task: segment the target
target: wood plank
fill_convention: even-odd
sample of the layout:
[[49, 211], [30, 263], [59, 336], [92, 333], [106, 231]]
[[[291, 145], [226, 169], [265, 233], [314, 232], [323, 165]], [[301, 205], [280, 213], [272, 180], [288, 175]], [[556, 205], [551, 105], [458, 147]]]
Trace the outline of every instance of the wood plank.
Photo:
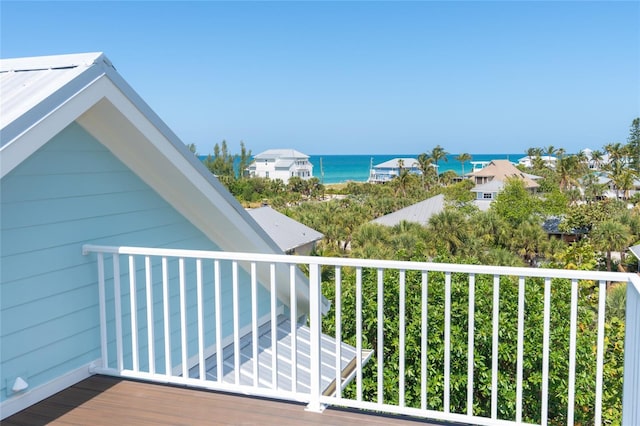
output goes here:
[[184, 425], [201, 424], [220, 425], [243, 424], [276, 424], [280, 426], [349, 425], [357, 424], [378, 425], [391, 425], [434, 424], [419, 420], [392, 416], [382, 416], [349, 410], [329, 408], [322, 413], [306, 412], [303, 404], [291, 403], [202, 390], [133, 381], [104, 376], [93, 376], [2, 421], [2, 426], [45, 425], [111, 425], [115, 424], [138, 425]]

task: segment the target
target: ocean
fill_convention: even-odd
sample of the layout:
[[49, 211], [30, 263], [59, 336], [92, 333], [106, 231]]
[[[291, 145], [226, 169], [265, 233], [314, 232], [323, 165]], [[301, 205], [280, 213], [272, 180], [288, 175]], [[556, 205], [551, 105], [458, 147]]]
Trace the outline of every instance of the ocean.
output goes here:
[[[313, 165], [313, 175], [321, 180], [325, 184], [329, 184], [340, 183], [349, 181], [366, 182], [368, 178], [371, 165], [376, 165], [395, 158], [417, 158], [417, 154], [393, 154], [391, 155], [310, 155], [310, 161]], [[490, 161], [496, 159], [506, 159], [515, 162], [527, 154], [471, 154], [471, 161]], [[450, 170], [454, 171], [458, 174], [462, 174], [462, 164], [455, 158], [460, 154], [449, 154], [446, 161], [440, 160], [438, 164], [440, 173]], [[464, 162], [464, 172], [467, 173], [471, 171], [472, 167], [470, 162]], [[319, 166], [322, 160], [322, 168]]]
[[[372, 164], [376, 165], [395, 158], [417, 158], [418, 154], [399, 154], [381, 155], [377, 154], [375, 155], [310, 155], [310, 161], [313, 165], [313, 175], [321, 180], [322, 183], [329, 184], [341, 183], [351, 181], [362, 182], [366, 182], [369, 176], [369, 172]], [[471, 161], [490, 161], [496, 159], [506, 159], [515, 162], [527, 154], [471, 154]], [[439, 173], [449, 170], [453, 170], [458, 174], [462, 174], [462, 164], [455, 158], [460, 154], [447, 154], [447, 161], [439, 160]], [[464, 172], [467, 173], [472, 170], [472, 166], [470, 162], [464, 162]], [[199, 157], [203, 162], [207, 156], [201, 154]], [[238, 159], [236, 159], [235, 166], [238, 167]], [[322, 161], [322, 167], [319, 165]]]

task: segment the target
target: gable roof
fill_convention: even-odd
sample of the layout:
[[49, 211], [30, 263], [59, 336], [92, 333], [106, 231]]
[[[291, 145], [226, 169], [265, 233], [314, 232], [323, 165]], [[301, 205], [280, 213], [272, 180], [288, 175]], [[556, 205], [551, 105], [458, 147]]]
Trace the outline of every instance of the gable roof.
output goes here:
[[430, 198], [381, 217], [375, 219], [371, 222], [393, 227], [403, 221], [412, 222], [416, 222], [423, 225], [426, 225], [432, 216], [442, 212], [445, 206], [444, 194], [440, 194]]
[[307, 159], [309, 156], [298, 151], [293, 149], [270, 149], [258, 154], [254, 156], [254, 160], [257, 159], [272, 159], [285, 158], [290, 159], [299, 158], [303, 158]]
[[419, 166], [417, 159], [413, 158], [395, 158], [376, 165], [373, 165], [374, 169], [385, 168], [389, 168], [394, 169], [399, 168], [399, 161], [402, 160], [404, 168], [418, 168]]
[[284, 252], [287, 252], [304, 245], [322, 239], [325, 235], [279, 212], [268, 206], [258, 208], [248, 210], [249, 213], [256, 221], [272, 238]]
[[[0, 117], [0, 178], [4, 177], [67, 126], [75, 121], [101, 143], [195, 226], [223, 250], [268, 253], [281, 253], [280, 248], [231, 195], [125, 81], [102, 52], [81, 54], [0, 60]], [[288, 305], [289, 291], [284, 271], [282, 283], [277, 289], [279, 298]], [[303, 288], [298, 293], [298, 307], [306, 312], [309, 298]], [[262, 277], [261, 281], [268, 283], [268, 277]]]
[[523, 180], [526, 188], [536, 188], [540, 186], [528, 174], [524, 173], [518, 169], [508, 160], [492, 160], [489, 164], [481, 169], [471, 173], [467, 176], [476, 177], [491, 177], [495, 180], [501, 181], [503, 182], [512, 177], [516, 177]]

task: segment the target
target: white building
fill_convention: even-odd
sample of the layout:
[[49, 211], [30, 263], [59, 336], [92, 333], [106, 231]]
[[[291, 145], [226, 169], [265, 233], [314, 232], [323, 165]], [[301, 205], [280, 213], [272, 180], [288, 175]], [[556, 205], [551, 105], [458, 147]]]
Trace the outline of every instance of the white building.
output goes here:
[[287, 184], [289, 178], [296, 176], [305, 179], [313, 178], [313, 166], [309, 161], [309, 156], [292, 149], [272, 149], [263, 152], [255, 156], [253, 161], [248, 169], [250, 177], [263, 177], [271, 179], [280, 179]]
[[[534, 165], [534, 161], [536, 157], [526, 156], [518, 159], [518, 165], [521, 165], [527, 168], [532, 168]], [[543, 163], [546, 167], [555, 168], [556, 162], [557, 162], [557, 158], [553, 156], [539, 156]]]
[[368, 181], [371, 183], [382, 183], [387, 182], [400, 175], [400, 169], [406, 169], [411, 173], [421, 175], [421, 173], [418, 160], [414, 158], [395, 158], [382, 163], [381, 163], [371, 167]]

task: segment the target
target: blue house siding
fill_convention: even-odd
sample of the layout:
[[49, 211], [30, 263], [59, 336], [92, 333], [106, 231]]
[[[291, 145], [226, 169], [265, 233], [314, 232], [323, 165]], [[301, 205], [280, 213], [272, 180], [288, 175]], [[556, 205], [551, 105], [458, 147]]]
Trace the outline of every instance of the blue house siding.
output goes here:
[[[2, 340], [0, 372], [0, 401], [7, 399], [6, 383], [9, 378], [25, 374], [31, 390], [100, 357], [97, 273], [95, 256], [82, 256], [82, 244], [122, 245], [215, 250], [219, 248], [80, 126], [74, 123], [70, 125], [1, 180], [0, 229], [1, 233], [0, 308], [0, 336]], [[137, 258], [137, 285], [139, 325], [147, 324], [144, 290], [143, 260]], [[225, 320], [224, 335], [231, 331], [230, 312], [226, 311], [231, 306], [230, 269], [226, 267], [223, 275]], [[248, 276], [240, 269], [242, 318], [248, 322], [250, 312]], [[179, 343], [179, 333], [173, 326], [178, 321], [178, 287], [172, 287], [171, 294], [173, 343]], [[157, 266], [154, 270], [154, 299], [157, 324], [161, 324], [160, 274]], [[207, 272], [207, 319], [213, 318], [212, 272]], [[195, 304], [194, 271], [190, 269], [187, 292], [190, 308]], [[128, 279], [123, 256], [122, 261], [123, 301], [128, 300]], [[269, 299], [266, 290], [260, 288], [261, 314], [267, 312]], [[197, 333], [189, 331], [190, 354], [196, 353]], [[143, 347], [147, 346], [144, 326], [139, 341]], [[190, 309], [189, 321], [193, 324], [196, 309]], [[158, 345], [162, 345], [162, 334], [154, 333]], [[212, 343], [214, 335], [208, 331], [207, 344]], [[172, 359], [179, 361], [175, 350]]]

